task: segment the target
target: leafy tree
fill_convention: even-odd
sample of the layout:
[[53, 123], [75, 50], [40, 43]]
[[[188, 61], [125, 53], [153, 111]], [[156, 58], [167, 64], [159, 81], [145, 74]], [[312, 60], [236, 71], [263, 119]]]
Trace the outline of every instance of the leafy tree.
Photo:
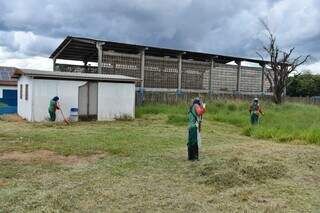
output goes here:
[[315, 96], [320, 96], [320, 75], [313, 75], [309, 72], [306, 72], [298, 76], [290, 77], [289, 76], [289, 80], [291, 83], [287, 88], [287, 95], [292, 96], [298, 97]]

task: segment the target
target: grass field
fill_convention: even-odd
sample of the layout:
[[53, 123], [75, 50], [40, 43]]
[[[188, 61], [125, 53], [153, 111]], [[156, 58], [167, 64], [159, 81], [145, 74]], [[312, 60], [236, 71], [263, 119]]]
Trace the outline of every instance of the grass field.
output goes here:
[[[271, 115], [278, 115], [282, 112], [291, 112], [296, 108], [306, 108], [302, 114], [312, 110], [318, 114], [318, 109], [311, 106], [287, 105], [279, 109], [275, 106], [266, 106], [266, 114], [260, 126], [249, 131], [253, 137], [248, 137], [248, 115], [240, 109], [247, 109], [245, 103], [217, 103], [208, 105], [208, 112], [203, 123], [201, 160], [197, 162], [186, 162], [186, 106], [147, 106], [137, 109], [137, 119], [133, 121], [78, 123], [67, 126], [62, 124], [40, 123], [33, 124], [17, 120], [10, 122], [4, 120], [0, 121], [0, 212], [26, 212], [30, 211], [61, 212], [67, 211], [76, 212], [317, 212], [320, 208], [320, 145], [304, 144], [302, 138], [292, 140], [288, 143], [278, 143], [279, 138], [269, 139], [258, 139], [262, 125], [271, 129]], [[301, 124], [301, 135], [317, 129], [317, 124]], [[306, 122], [312, 120], [305, 116], [290, 119], [289, 126], [295, 121]], [[238, 114], [240, 118], [233, 117]]]
[[[217, 101], [206, 105], [208, 106], [207, 113], [205, 117], [205, 120], [222, 122], [234, 125], [241, 128], [243, 134], [247, 136], [252, 136], [261, 139], [272, 139], [280, 142], [307, 143], [320, 144], [320, 107], [318, 106], [309, 105], [294, 103], [287, 103], [280, 106], [270, 103], [260, 103], [266, 116], [261, 116], [260, 125], [253, 127], [250, 125], [248, 107], [249, 109], [249, 103], [242, 101]], [[167, 107], [166, 105], [148, 105], [138, 110], [138, 115], [143, 114], [158, 114], [162, 113], [168, 115], [168, 123], [176, 125], [185, 125], [186, 121], [186, 114], [188, 107], [184, 105]]]

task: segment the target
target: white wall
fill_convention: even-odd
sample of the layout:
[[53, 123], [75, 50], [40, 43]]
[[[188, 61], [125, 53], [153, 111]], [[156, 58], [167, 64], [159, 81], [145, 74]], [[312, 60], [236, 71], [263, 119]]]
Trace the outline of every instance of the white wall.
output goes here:
[[[18, 81], [17, 87], [18, 89], [17, 100], [18, 98], [17, 104], [18, 102], [18, 113], [21, 117], [30, 121], [32, 118], [32, 100], [33, 98], [32, 93], [33, 83], [33, 79], [27, 76], [21, 76]], [[29, 90], [28, 100], [25, 100], [25, 85], [28, 84]], [[20, 85], [23, 85], [22, 98], [21, 100], [20, 98]]]
[[[48, 111], [49, 102], [54, 96], [58, 96], [60, 99], [59, 101], [62, 108], [63, 114], [64, 112], [65, 117], [69, 117], [71, 108], [78, 108], [78, 87], [86, 83], [86, 81], [77, 81], [59, 80], [55, 80], [33, 79], [33, 95], [34, 99], [33, 104], [33, 110], [32, 117], [31, 121], [42, 121], [46, 120], [49, 116]], [[57, 117], [56, 121], [63, 121], [60, 111], [57, 111]]]
[[98, 120], [113, 120], [118, 117], [125, 116], [129, 116], [134, 118], [135, 114], [135, 85], [127, 83], [119, 83], [99, 82], [98, 87]]
[[3, 98], [3, 90], [17, 90], [17, 87], [15, 86], [0, 86], [0, 98]]
[[[56, 80], [52, 79], [48, 80], [42, 79], [35, 79], [25, 76], [21, 76], [18, 81], [18, 113], [21, 117], [30, 121], [38, 121], [36, 122], [45, 121], [49, 117], [48, 110], [49, 102], [54, 96], [58, 96], [60, 99], [59, 101], [65, 116], [69, 117], [71, 108], [78, 108], [78, 91], [79, 87], [87, 83], [86, 81], [78, 81]], [[113, 120], [118, 117], [127, 116], [134, 118], [135, 114], [135, 85], [128, 83], [120, 83], [98, 82], [98, 120]], [[25, 85], [29, 84], [29, 99], [25, 101]], [[63, 121], [61, 113], [57, 111], [57, 117], [56, 121]], [[20, 100], [20, 85], [23, 84], [23, 98]]]

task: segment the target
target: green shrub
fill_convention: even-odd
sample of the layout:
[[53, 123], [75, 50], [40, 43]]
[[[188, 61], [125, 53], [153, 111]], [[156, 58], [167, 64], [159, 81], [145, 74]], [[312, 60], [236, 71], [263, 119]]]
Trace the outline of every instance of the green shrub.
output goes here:
[[227, 109], [230, 111], [236, 111], [237, 109], [237, 105], [234, 103], [229, 104], [227, 105]]
[[243, 127], [242, 134], [246, 136], [251, 136], [252, 134], [253, 128], [251, 127], [245, 127], [244, 129]]
[[304, 140], [310, 143], [315, 144], [320, 144], [320, 133], [319, 129], [311, 129], [313, 130], [306, 131], [302, 134], [300, 139], [303, 140]]
[[213, 105], [214, 105], [218, 108], [224, 108], [225, 107], [225, 103], [221, 101], [217, 101], [219, 102], [214, 102]]

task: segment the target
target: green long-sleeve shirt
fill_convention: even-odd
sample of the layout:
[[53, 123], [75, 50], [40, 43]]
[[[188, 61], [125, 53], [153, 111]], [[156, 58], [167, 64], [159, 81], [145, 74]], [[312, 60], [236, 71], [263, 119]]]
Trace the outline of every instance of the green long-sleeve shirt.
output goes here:
[[195, 108], [196, 105], [193, 105], [190, 110], [188, 114], [188, 124], [189, 128], [197, 127], [196, 126], [197, 120], [198, 122], [200, 118], [197, 116]]
[[60, 108], [57, 106], [57, 102], [53, 100], [50, 100], [48, 111], [49, 109], [49, 112], [57, 112], [55, 111]]
[[200, 118], [196, 113], [196, 105], [193, 105], [190, 110], [188, 114], [188, 142], [187, 144], [188, 146], [193, 145], [198, 143], [198, 135], [197, 137], [198, 131], [198, 126], [196, 124], [200, 119]]

